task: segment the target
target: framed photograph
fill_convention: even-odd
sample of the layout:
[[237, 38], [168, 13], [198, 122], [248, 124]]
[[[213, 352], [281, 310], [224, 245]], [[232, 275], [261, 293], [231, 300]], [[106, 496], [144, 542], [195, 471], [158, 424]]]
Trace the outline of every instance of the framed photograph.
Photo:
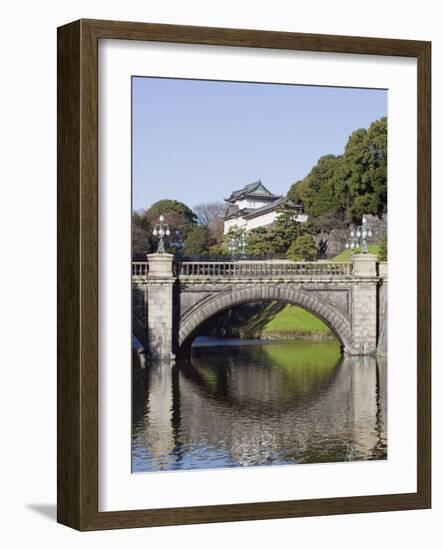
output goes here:
[[430, 158], [430, 87], [431, 47], [430, 42], [92, 20], [80, 20], [58, 28], [58, 522], [80, 530], [92, 530], [428, 508], [431, 504], [430, 395]]

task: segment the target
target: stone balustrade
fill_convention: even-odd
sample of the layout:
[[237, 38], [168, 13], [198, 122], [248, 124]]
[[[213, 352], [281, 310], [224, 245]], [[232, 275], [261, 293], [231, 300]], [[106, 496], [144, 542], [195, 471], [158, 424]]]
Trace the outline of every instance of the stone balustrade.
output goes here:
[[[197, 277], [248, 278], [279, 277], [306, 276], [352, 276], [353, 263], [347, 262], [296, 262], [272, 260], [272, 261], [223, 261], [212, 262], [192, 261], [177, 262], [174, 267], [174, 275], [180, 277]], [[149, 262], [132, 262], [132, 277], [137, 278], [143, 278], [149, 276]]]
[[149, 264], [146, 260], [146, 262], [134, 261], [136, 262], [132, 262], [132, 277], [136, 278], [141, 277], [141, 278], [146, 277], [147, 277], [149, 270]]

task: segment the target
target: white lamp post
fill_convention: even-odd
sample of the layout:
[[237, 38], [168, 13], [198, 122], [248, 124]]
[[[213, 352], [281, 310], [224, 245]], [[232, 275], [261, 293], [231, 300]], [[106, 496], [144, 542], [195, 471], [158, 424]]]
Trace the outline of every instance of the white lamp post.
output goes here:
[[157, 253], [165, 253], [164, 242], [164, 238], [165, 236], [169, 237], [171, 233], [168, 224], [164, 223], [164, 216], [160, 214], [159, 220], [159, 224], [156, 224], [152, 232], [154, 236], [159, 236], [159, 241], [158, 246]]
[[245, 233], [242, 233], [240, 240], [241, 254], [240, 258], [243, 259], [247, 259], [247, 238]]
[[356, 228], [356, 233], [354, 229], [351, 230], [350, 235], [345, 245], [347, 249], [351, 249], [352, 253], [360, 249], [362, 254], [368, 253], [368, 249], [367, 240], [373, 236], [372, 230], [365, 216], [363, 216], [362, 221], [362, 225]]
[[230, 246], [229, 246], [232, 258], [234, 258], [237, 250], [238, 248], [238, 241], [236, 238], [232, 237], [231, 239]]

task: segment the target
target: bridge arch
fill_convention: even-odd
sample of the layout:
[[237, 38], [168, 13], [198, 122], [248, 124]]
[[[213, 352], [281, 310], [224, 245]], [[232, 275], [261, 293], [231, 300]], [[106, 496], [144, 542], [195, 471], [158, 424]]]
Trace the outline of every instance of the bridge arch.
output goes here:
[[327, 300], [313, 291], [306, 291], [301, 288], [260, 284], [220, 293], [204, 301], [201, 305], [197, 305], [180, 320], [180, 325], [178, 343], [180, 348], [184, 347], [191, 342], [198, 328], [206, 321], [220, 312], [242, 304], [260, 301], [280, 301], [298, 306], [315, 315], [327, 325], [339, 340], [344, 350], [351, 350], [352, 338], [352, 332], [349, 320]]

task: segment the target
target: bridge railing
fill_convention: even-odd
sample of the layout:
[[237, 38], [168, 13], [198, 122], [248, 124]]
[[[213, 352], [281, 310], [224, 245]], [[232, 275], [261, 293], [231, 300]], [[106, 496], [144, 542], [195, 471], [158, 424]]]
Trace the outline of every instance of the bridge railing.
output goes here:
[[[349, 262], [300, 262], [278, 261], [255, 261], [217, 262], [186, 261], [175, 263], [173, 267], [174, 275], [180, 277], [221, 277], [225, 278], [238, 277], [251, 278], [297, 276], [351, 276], [353, 264]], [[132, 277], [137, 278], [143, 278], [149, 275], [149, 263], [136, 261], [132, 263]]]
[[177, 275], [187, 277], [197, 276], [214, 277], [249, 277], [304, 276], [323, 276], [330, 275], [351, 276], [352, 272], [352, 263], [340, 262], [294, 262], [284, 261], [254, 262], [241, 261], [237, 262], [182, 262], [177, 265]]
[[132, 276], [135, 277], [146, 277], [148, 274], [149, 269], [149, 265], [147, 261], [143, 262], [139, 261], [135, 261], [133, 262], [132, 263]]

